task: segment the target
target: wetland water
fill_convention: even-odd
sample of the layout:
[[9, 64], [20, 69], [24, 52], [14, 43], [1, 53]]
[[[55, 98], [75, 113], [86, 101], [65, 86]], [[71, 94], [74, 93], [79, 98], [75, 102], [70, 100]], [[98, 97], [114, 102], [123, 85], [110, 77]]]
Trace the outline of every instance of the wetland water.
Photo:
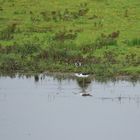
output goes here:
[[[113, 81], [99, 82], [95, 80], [84, 80], [73, 78], [57, 78], [50, 76], [46, 75], [42, 77], [30, 77], [26, 78], [25, 76], [21, 77], [17, 76], [13, 78], [7, 77], [0, 77], [0, 140], [95, 140], [140, 140], [140, 81], [133, 82], [122, 80]], [[92, 97], [84, 97], [80, 96], [81, 92], [88, 93], [92, 94]]]

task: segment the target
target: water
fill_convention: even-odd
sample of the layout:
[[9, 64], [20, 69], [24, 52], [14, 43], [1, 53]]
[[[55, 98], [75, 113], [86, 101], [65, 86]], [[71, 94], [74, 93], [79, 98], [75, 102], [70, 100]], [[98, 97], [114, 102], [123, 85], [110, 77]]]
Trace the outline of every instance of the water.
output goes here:
[[[14, 78], [6, 77], [0, 77], [0, 140], [94, 140], [139, 140], [140, 138], [140, 82], [133, 83], [128, 81], [123, 80], [112, 81], [108, 81], [104, 83], [93, 80], [82, 80], [73, 78], [63, 79], [59, 79], [49, 76], [44, 76], [43, 78], [33, 77], [26, 78], [25, 76], [19, 78], [18, 76]], [[80, 96], [81, 91], [83, 93], [88, 93], [92, 94], [92, 97], [84, 97]]]

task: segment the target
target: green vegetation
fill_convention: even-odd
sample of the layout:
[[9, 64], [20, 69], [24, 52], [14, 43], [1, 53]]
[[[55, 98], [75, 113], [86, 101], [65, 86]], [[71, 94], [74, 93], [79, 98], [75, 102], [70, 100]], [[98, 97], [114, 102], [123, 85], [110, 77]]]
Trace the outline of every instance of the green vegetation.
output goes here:
[[[123, 75], [123, 74], [130, 75], [140, 75], [140, 15], [139, 17], [140, 9], [140, 0], [76, 0], [78, 1], [70, 0], [19, 0], [0, 0], [0, 72], [37, 72], [50, 71], [73, 72], [88, 72], [98, 76]], [[77, 62], [82, 65], [78, 67], [74, 65]]]

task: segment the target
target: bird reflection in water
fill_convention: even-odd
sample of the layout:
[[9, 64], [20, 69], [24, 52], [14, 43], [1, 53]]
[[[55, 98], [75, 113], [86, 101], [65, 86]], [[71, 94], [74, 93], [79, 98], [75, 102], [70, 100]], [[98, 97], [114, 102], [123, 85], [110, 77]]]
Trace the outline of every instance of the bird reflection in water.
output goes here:
[[34, 80], [35, 82], [39, 82], [39, 75], [34, 75]]
[[90, 84], [91, 84], [91, 80], [88, 76], [88, 78], [77, 78], [76, 80], [79, 86], [82, 90], [80, 93], [80, 95], [85, 97], [90, 96], [92, 96], [92, 94], [88, 93], [87, 90]]

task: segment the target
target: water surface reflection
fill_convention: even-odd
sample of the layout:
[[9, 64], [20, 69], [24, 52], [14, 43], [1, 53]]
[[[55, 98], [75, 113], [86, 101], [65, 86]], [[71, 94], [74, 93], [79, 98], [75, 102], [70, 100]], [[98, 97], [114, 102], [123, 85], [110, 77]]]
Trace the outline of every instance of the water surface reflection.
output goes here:
[[[79, 140], [77, 139], [84, 140], [86, 139], [91, 140], [95, 139], [100, 140], [106, 140], [104, 139], [113, 140], [125, 140], [123, 139], [131, 140], [133, 139], [138, 140], [140, 139], [139, 129], [140, 131], [140, 110], [139, 106], [140, 98], [140, 81], [130, 82], [130, 80], [122, 79], [113, 79], [101, 81], [98, 81], [90, 77], [87, 79], [83, 79], [77, 78], [73, 76], [64, 76], [54, 75], [56, 76], [48, 75], [42, 75], [28, 76], [16, 75], [13, 77], [0, 77], [0, 139], [5, 140], [36, 140], [40, 139], [42, 140], [46, 139], [51, 140]], [[80, 96], [81, 92], [89, 93], [93, 95], [92, 97], [84, 97]]]

